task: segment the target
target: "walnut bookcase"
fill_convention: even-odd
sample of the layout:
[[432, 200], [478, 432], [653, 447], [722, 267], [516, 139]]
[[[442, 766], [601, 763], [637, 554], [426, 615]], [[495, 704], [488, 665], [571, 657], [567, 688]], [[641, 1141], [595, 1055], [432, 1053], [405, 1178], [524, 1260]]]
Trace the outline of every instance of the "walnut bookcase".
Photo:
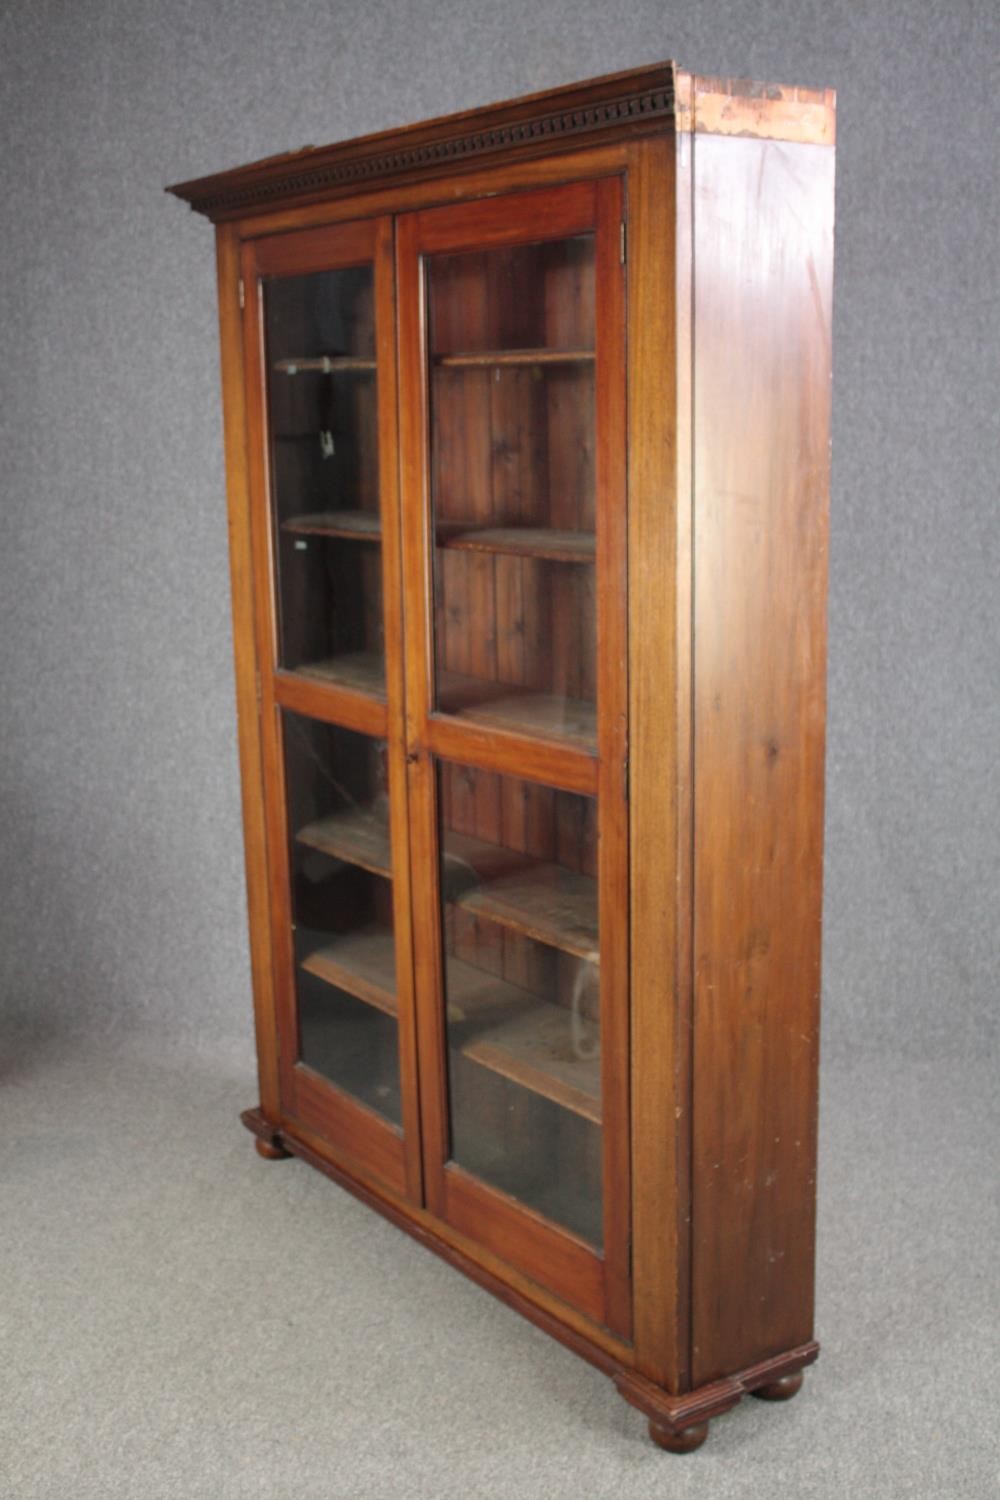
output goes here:
[[307, 1160], [611, 1375], [663, 1447], [687, 1452], [744, 1393], [787, 1398], [818, 1351], [812, 1331], [822, 842], [834, 112], [833, 93], [697, 77], [666, 63], [319, 150], [310, 148], [171, 189], [216, 223], [239, 725], [261, 1104], [243, 1115], [262, 1155]]

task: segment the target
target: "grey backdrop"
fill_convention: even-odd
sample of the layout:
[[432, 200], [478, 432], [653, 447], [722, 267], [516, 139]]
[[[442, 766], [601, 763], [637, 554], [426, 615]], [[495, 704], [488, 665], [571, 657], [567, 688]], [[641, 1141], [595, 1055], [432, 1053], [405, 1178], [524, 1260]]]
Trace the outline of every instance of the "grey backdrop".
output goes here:
[[[0, 46], [0, 211], [3, 217], [0, 383], [0, 1081], [0, 1495], [43, 1500], [449, 1497], [760, 1495], [984, 1496], [996, 1492], [997, 1256], [995, 1031], [997, 1014], [1000, 476], [997, 165], [1000, 23], [996, 0], [956, 0], [949, 6], [830, 0], [614, 5], [593, 0], [320, 4], [317, 0], [7, 0]], [[232, 673], [213, 255], [211, 228], [161, 191], [166, 182], [671, 55], [694, 70], [839, 88], [819, 1309], [824, 1360], [787, 1411], [747, 1401], [690, 1461], [656, 1454], [609, 1384], [299, 1164], [264, 1169], [235, 1121], [254, 1093]]]
[[834, 1], [616, 7], [593, 0], [319, 5], [310, 0], [215, 4], [186, 0], [37, 1], [6, 6], [0, 193], [4, 216], [0, 446], [2, 453], [2, 995], [7, 1012], [45, 1026], [139, 1026], [246, 1037], [249, 1009], [234, 723], [212, 235], [207, 223], [161, 192], [163, 185], [309, 142], [317, 144], [672, 55], [693, 69], [839, 88], [824, 1044], [829, 1051], [920, 1053], [980, 1047], [996, 1021], [998, 733], [998, 272], [1000, 268], [996, 148], [1000, 109], [1000, 17], [994, 0], [938, 7]]

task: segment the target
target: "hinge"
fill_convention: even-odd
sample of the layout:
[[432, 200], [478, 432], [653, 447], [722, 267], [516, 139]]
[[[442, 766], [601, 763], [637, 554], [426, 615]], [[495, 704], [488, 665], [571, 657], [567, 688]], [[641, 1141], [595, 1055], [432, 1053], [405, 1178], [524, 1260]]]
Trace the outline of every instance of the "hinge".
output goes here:
[[624, 266], [626, 262], [627, 246], [627, 230], [626, 221], [622, 220], [620, 223], [620, 263]]
[[625, 802], [628, 803], [630, 792], [630, 772], [629, 757], [624, 757], [622, 770], [623, 774], [623, 797]]
[[245, 307], [245, 283], [243, 278], [241, 277], [238, 282], [238, 294], [239, 306], [242, 311]]

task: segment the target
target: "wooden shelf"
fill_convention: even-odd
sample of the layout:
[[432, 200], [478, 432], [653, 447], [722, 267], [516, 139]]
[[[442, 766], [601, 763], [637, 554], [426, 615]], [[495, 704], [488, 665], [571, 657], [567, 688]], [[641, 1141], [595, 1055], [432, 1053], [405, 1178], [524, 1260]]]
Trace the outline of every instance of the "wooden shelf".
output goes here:
[[298, 843], [387, 878], [391, 878], [391, 862], [389, 829], [384, 816], [367, 809], [350, 809], [338, 812], [309, 824], [296, 832], [295, 838]]
[[[444, 835], [443, 900], [570, 954], [593, 962], [598, 960], [598, 914], [597, 885], [593, 877], [568, 871], [553, 863], [534, 860], [530, 855], [448, 830]], [[296, 842], [389, 879], [391, 875], [390, 837], [385, 815], [366, 809], [347, 809], [306, 825], [295, 833]]]
[[594, 350], [561, 350], [549, 348], [514, 349], [461, 352], [433, 355], [433, 365], [438, 368], [482, 368], [487, 367], [574, 364], [592, 364], [596, 356]]
[[460, 529], [440, 528], [437, 535], [438, 546], [454, 550], [500, 553], [516, 556], [534, 557], [551, 561], [587, 564], [596, 560], [596, 538], [592, 532], [558, 530], [539, 527], [519, 526], [481, 529]]
[[[437, 545], [453, 550], [499, 553], [573, 563], [593, 563], [596, 553], [595, 533], [535, 527], [462, 528], [447, 526], [437, 530]], [[281, 523], [281, 530], [290, 533], [319, 535], [374, 542], [381, 541], [381, 519], [377, 512], [347, 510], [318, 512], [290, 518]]]
[[[472, 1059], [599, 1122], [599, 1059], [572, 1057], [569, 1011], [545, 1002], [519, 988], [464, 961], [451, 957], [447, 959], [448, 1021], [460, 1037], [463, 1052]], [[393, 935], [391, 929], [373, 926], [340, 937], [309, 955], [300, 965], [303, 970], [394, 1017], [398, 1012]]]
[[370, 1004], [394, 1018], [397, 1012], [394, 942], [392, 930], [376, 925], [338, 937], [335, 941], [312, 953], [301, 964], [302, 969]]
[[[581, 1059], [572, 1056], [571, 1014], [463, 961], [447, 958], [447, 1016], [451, 1034], [467, 1058], [596, 1123], [600, 1123], [600, 1057]], [[393, 934], [388, 928], [374, 926], [341, 936], [308, 956], [300, 965], [303, 970], [394, 1018], [398, 1015]]]
[[[538, 527], [454, 528], [449, 526], [438, 529], [437, 545], [450, 549], [535, 557], [547, 560], [586, 564], [594, 561], [596, 550], [595, 533], [558, 530]], [[281, 523], [281, 531], [297, 534], [328, 536], [354, 540], [376, 542], [381, 541], [381, 521], [379, 513], [359, 510], [320, 511], [290, 518]]]
[[293, 517], [281, 523], [281, 531], [296, 534], [326, 536], [366, 542], [379, 542], [381, 538], [381, 520], [376, 512], [356, 511], [327, 511]]
[[[398, 1012], [393, 934], [390, 928], [373, 925], [356, 932], [345, 934], [309, 955], [301, 964], [302, 969], [395, 1017]], [[537, 1003], [533, 997], [462, 960], [448, 958], [447, 1017], [450, 1024], [495, 1025], [517, 1012]]]
[[299, 373], [315, 373], [330, 374], [351, 371], [376, 371], [376, 362], [374, 358], [349, 355], [333, 355], [329, 356], [314, 356], [277, 360], [273, 366], [275, 372], [293, 376]]
[[530, 691], [510, 684], [497, 683], [449, 672], [437, 672], [437, 711], [475, 722], [529, 735], [568, 741], [589, 753], [596, 753], [596, 706], [590, 702]]
[[597, 881], [593, 877], [568, 870], [552, 862], [538, 860], [529, 854], [446, 829], [443, 834], [443, 900], [530, 938], [591, 962], [599, 960]]
[[[571, 1034], [571, 1013], [563, 1007], [549, 1004], [500, 980], [474, 971], [493, 986], [498, 1006], [505, 1008], [503, 1018], [484, 1027], [471, 1023], [471, 1035], [465, 1036], [461, 1027], [453, 1029], [453, 1037], [465, 1057], [527, 1089], [591, 1121], [601, 1124], [600, 1055], [583, 1059], [574, 1056]], [[457, 960], [448, 959], [449, 995], [453, 965]]]
[[293, 669], [295, 675], [317, 679], [385, 699], [385, 669], [384, 656], [375, 652], [363, 651], [342, 654], [325, 660], [300, 664]]
[[[597, 880], [587, 874], [577, 874], [559, 865], [533, 861], [526, 855], [515, 855], [521, 864], [452, 896], [453, 904], [523, 935], [592, 963], [598, 963], [597, 900]], [[459, 858], [451, 841], [454, 835], [445, 838], [445, 877], [453, 877]], [[478, 854], [474, 849], [468, 863], [474, 869]], [[488, 843], [482, 848], [495, 853], [495, 847]], [[465, 840], [466, 847], [478, 840]]]

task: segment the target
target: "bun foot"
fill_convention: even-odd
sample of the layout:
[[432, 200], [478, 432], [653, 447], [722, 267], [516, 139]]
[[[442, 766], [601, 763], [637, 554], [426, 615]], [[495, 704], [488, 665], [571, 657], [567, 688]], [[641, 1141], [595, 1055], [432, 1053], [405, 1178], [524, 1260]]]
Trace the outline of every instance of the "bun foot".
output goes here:
[[260, 1157], [268, 1161], [287, 1159], [291, 1154], [278, 1145], [258, 1137], [255, 1141], [255, 1148]]
[[787, 1401], [794, 1397], [800, 1389], [803, 1383], [803, 1373], [801, 1369], [769, 1383], [753, 1389], [750, 1394], [759, 1399], [770, 1401]]
[[707, 1422], [692, 1426], [676, 1432], [658, 1422], [654, 1417], [649, 1420], [649, 1434], [652, 1441], [665, 1450], [680, 1454], [694, 1451], [700, 1447], [707, 1438], [709, 1426]]

